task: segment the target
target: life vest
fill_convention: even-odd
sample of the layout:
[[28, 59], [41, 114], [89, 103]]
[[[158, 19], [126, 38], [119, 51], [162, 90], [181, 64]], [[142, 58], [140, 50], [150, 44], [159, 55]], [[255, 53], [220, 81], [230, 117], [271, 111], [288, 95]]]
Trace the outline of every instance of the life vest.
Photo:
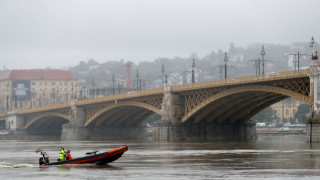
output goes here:
[[64, 161], [65, 159], [65, 157], [66, 153], [64, 149], [62, 149], [59, 151], [59, 155], [60, 161]]

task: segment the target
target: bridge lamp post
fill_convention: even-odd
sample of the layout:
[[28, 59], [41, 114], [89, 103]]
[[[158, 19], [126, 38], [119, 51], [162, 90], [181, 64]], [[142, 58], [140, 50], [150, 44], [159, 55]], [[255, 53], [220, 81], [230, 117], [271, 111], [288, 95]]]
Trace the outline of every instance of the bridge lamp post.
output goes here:
[[95, 97], [95, 84], [94, 83], [95, 79], [93, 77], [92, 84], [92, 95], [94, 99]]
[[264, 74], [264, 60], [265, 52], [263, 44], [262, 46], [261, 52], [262, 60], [262, 74]]
[[73, 83], [71, 83], [71, 91], [72, 95], [71, 93], [71, 99], [73, 99], [74, 92], [73, 91]]
[[294, 54], [293, 61], [295, 69], [296, 71], [297, 67], [297, 64], [298, 60], [297, 59], [296, 54]]
[[310, 46], [312, 49], [312, 57], [311, 55], [312, 59], [313, 60], [317, 60], [318, 58], [316, 49], [315, 44], [314, 38], [312, 37], [311, 41]]
[[165, 85], [169, 84], [168, 83], [168, 77], [166, 73], [165, 78]]
[[115, 93], [115, 86], [114, 88], [115, 84], [115, 78], [113, 73], [112, 77], [113, 87], [113, 96]]
[[288, 55], [293, 55], [294, 57], [293, 61], [295, 66], [295, 71], [296, 69], [296, 65], [297, 63], [297, 67], [299, 71], [300, 65], [300, 56], [307, 56], [307, 54], [300, 54], [299, 50], [297, 54], [290, 54]]
[[225, 52], [225, 58], [224, 56], [225, 66], [225, 80], [227, 77], [227, 65], [228, 59], [227, 52]]
[[310, 44], [310, 47], [313, 48], [314, 43], [315, 45], [314, 37], [312, 36]]
[[164, 85], [164, 83], [165, 73], [164, 75], [165, 71], [164, 64], [162, 64], [161, 72], [162, 74], [162, 85]]
[[192, 83], [195, 83], [195, 78], [194, 69], [196, 65], [195, 63], [195, 59], [193, 57], [192, 70]]
[[139, 72], [137, 68], [136, 79], [137, 77], [137, 92], [139, 89]]

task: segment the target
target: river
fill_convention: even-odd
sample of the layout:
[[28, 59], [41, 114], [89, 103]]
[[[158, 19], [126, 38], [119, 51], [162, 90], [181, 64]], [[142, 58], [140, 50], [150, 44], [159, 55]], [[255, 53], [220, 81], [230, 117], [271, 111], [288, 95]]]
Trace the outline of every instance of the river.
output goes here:
[[[42, 141], [0, 140], [0, 175], [1, 179], [39, 179], [43, 180], [52, 179], [260, 179], [320, 179], [320, 143], [312, 144], [305, 142], [305, 136], [301, 135], [292, 135], [286, 136], [259, 137], [257, 141], [251, 142], [234, 142], [230, 141], [218, 142], [192, 142], [170, 143], [146, 141], [74, 141], [70, 142], [66, 141]], [[101, 152], [115, 148], [123, 144], [128, 145], [129, 149], [120, 159], [108, 165], [75, 165], [57, 166], [40, 168], [38, 164], [39, 154], [35, 154], [35, 150], [40, 147], [47, 151], [52, 161], [57, 159], [60, 146], [62, 146], [66, 149], [70, 149], [73, 157], [79, 157], [90, 151], [97, 150]]]

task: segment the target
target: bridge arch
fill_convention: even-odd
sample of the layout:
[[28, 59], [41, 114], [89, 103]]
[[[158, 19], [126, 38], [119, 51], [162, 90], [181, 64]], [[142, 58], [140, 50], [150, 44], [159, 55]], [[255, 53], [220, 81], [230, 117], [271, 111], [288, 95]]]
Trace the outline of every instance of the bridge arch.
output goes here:
[[95, 119], [104, 113], [110, 110], [118, 107], [127, 106], [133, 106], [143, 108], [151, 111], [155, 113], [160, 114], [160, 109], [157, 108], [151, 105], [144, 103], [136, 101], [122, 101], [111, 105], [107, 105], [107, 106], [101, 109], [92, 116], [86, 120], [85, 127], [89, 127], [87, 126], [92, 123]]
[[257, 85], [251, 85], [247, 86], [242, 86], [229, 89], [220, 92], [212, 96], [199, 104], [188, 112], [182, 117], [181, 122], [183, 123], [185, 122], [197, 112], [206, 106], [215, 101], [221, 98], [231, 95], [239, 93], [254, 91], [261, 92], [267, 92], [276, 94], [280, 94], [285, 96], [292, 97], [304, 102], [309, 103], [309, 97], [307, 96], [294, 91], [278, 87], [271, 86]]
[[70, 120], [68, 116], [68, 115], [62, 113], [56, 112], [47, 112], [49, 113], [45, 113], [35, 117], [29, 120], [27, 124], [26, 124], [24, 129], [28, 129], [29, 128], [34, 124], [40, 120], [47, 117], [58, 117], [70, 122]]

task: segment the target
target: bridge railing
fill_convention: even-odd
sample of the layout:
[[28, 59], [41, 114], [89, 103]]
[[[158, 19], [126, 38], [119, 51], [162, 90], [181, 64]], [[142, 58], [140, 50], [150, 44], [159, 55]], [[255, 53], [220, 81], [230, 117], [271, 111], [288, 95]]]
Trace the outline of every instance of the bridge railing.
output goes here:
[[53, 105], [40, 107], [29, 109], [23, 109], [17, 110], [17, 114], [25, 114], [37, 112], [46, 111], [58, 109], [66, 108], [70, 107], [71, 103], [72, 102], [68, 102], [68, 103], [59, 104], [55, 104]]
[[275, 80], [282, 79], [294, 78], [303, 77], [307, 77], [307, 74], [310, 73], [310, 69], [305, 69], [301, 70], [298, 70], [282, 72], [269, 73], [265, 74], [256, 75], [240, 77], [237, 77], [225, 79], [212, 81], [202, 82], [191, 84], [172, 86], [172, 91], [183, 91], [201, 88], [205, 88], [222, 86], [229, 85], [242, 84], [255, 82], [259, 82]]
[[95, 98], [88, 99], [82, 100], [78, 100], [76, 103], [76, 105], [84, 105], [89, 104], [102, 102], [116, 100], [126, 99], [138, 97], [142, 96], [146, 96], [159, 94], [163, 94], [163, 88], [156, 88], [154, 89], [145, 90], [139, 91], [134, 91], [122, 94], [106, 96]]
[[[174, 92], [181, 91], [185, 91], [194, 89], [224, 86], [229, 85], [242, 84], [256, 82], [270, 81], [274, 80], [294, 78], [307, 77], [307, 74], [310, 73], [310, 69], [304, 69], [304, 70], [280, 72], [264, 74], [241, 77], [229, 78], [227, 79], [196, 83], [183, 85], [171, 86], [171, 90]], [[130, 92], [122, 94], [106, 96], [76, 101], [76, 105], [82, 105], [91, 104], [108, 101], [114, 101], [123, 99], [127, 99], [139, 97], [152, 95], [163, 94], [163, 88], [158, 88], [152, 89], [147, 90]], [[53, 105], [49, 106], [41, 107], [30, 109], [25, 109], [17, 110], [17, 114], [24, 114], [36, 112], [47, 111], [58, 109], [67, 108], [71, 106], [71, 102]], [[0, 116], [1, 118], [1, 113]]]

